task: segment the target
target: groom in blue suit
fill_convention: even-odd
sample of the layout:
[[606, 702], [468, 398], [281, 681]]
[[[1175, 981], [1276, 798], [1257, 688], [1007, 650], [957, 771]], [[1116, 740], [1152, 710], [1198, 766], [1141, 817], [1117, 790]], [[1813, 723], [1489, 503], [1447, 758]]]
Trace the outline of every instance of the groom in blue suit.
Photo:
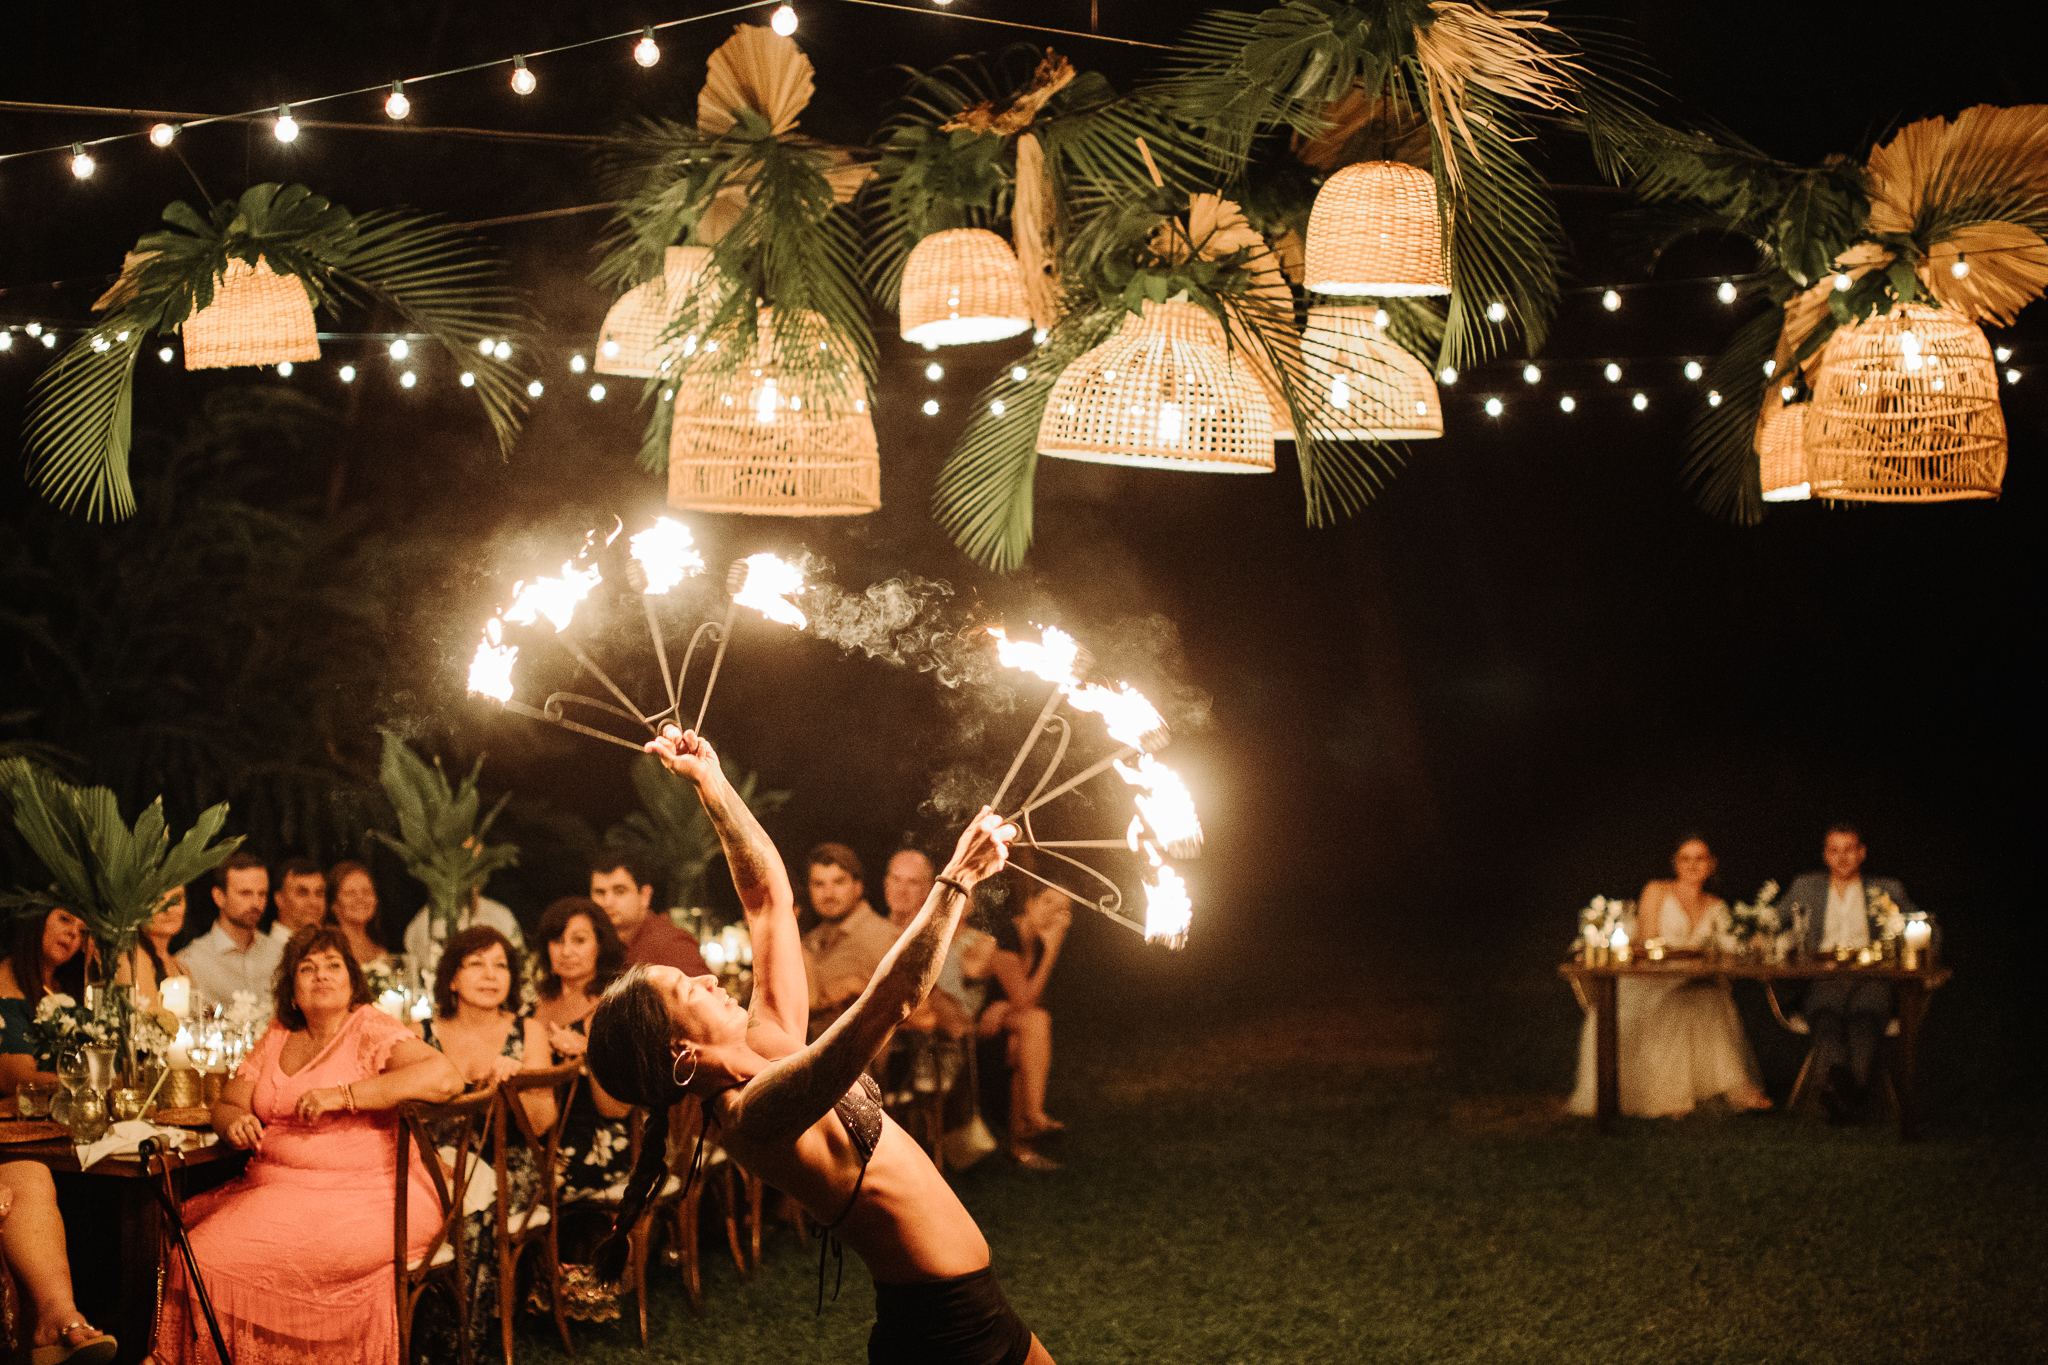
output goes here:
[[[1887, 982], [1843, 978], [1819, 980], [1807, 990], [1802, 1009], [1811, 1029], [1813, 1063], [1824, 1080], [1819, 1096], [1832, 1121], [1845, 1122], [1859, 1109], [1872, 1080], [1878, 1045], [1893, 1010], [1893, 994]], [[1861, 875], [1867, 851], [1856, 826], [1838, 823], [1828, 829], [1823, 850], [1827, 871], [1804, 874], [1794, 881], [1783, 902], [1805, 906], [1810, 914], [1805, 951], [1815, 957], [1841, 948], [1858, 949], [1870, 944], [1869, 910], [1872, 893], [1881, 890], [1907, 915], [1916, 912], [1900, 881]]]

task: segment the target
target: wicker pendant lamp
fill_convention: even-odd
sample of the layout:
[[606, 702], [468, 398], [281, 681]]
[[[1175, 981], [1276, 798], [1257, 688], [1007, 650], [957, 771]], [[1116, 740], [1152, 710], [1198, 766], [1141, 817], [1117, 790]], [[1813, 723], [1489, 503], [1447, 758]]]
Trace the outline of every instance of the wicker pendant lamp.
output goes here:
[[[769, 313], [762, 311], [753, 357], [735, 369], [684, 380], [678, 387], [671, 435], [668, 502], [677, 509], [782, 516], [855, 515], [880, 507], [878, 443], [858, 363], [831, 340], [822, 319], [809, 315], [806, 331], [822, 338], [815, 361], [808, 359], [808, 348], [777, 347]], [[793, 355], [803, 357], [801, 365], [788, 364]]]
[[673, 340], [665, 349], [660, 341], [675, 315], [701, 286], [711, 268], [711, 249], [701, 246], [671, 246], [666, 249], [663, 274], [633, 287], [609, 309], [599, 332], [594, 369], [601, 373], [651, 378], [662, 370], [676, 344]]
[[1435, 182], [1428, 172], [1401, 162], [1369, 161], [1342, 167], [1323, 184], [1312, 206], [1305, 242], [1305, 285], [1309, 291], [1342, 296], [1387, 296], [1448, 294], [1451, 290], [1444, 274]]
[[1931, 502], [1999, 496], [2008, 445], [1993, 356], [1981, 328], [1954, 312], [1921, 304], [1906, 304], [1853, 326], [1838, 329], [1823, 348], [1803, 436], [1812, 496], [1851, 501]]
[[1804, 429], [1808, 410], [1806, 405], [1781, 405], [1764, 419], [1756, 440], [1759, 459], [1762, 498], [1766, 503], [1805, 500], [1811, 498], [1811, 486], [1807, 475], [1804, 445]]
[[1437, 384], [1426, 368], [1409, 352], [1386, 339], [1373, 321], [1374, 309], [1359, 306], [1319, 305], [1310, 308], [1302, 345], [1305, 360], [1332, 424], [1315, 428], [1315, 436], [1334, 440], [1440, 438], [1444, 432]]
[[216, 278], [212, 303], [190, 315], [183, 327], [185, 368], [191, 370], [314, 360], [320, 357], [315, 318], [305, 287], [296, 277], [276, 274], [265, 259], [252, 268], [244, 259], [230, 259], [224, 273]]
[[1127, 316], [1118, 333], [1071, 364], [1054, 384], [1038, 433], [1038, 449], [1045, 455], [1091, 462], [1188, 471], [1266, 474], [1274, 470], [1274, 425], [1267, 399], [1251, 367], [1229, 354], [1221, 325], [1199, 305], [1177, 300], [1145, 303], [1143, 316]]
[[901, 335], [905, 340], [926, 345], [949, 346], [998, 340], [1020, 334], [1033, 325], [1015, 254], [1002, 238], [989, 230], [968, 228], [942, 231], [927, 236], [912, 249], [904, 265], [900, 309]]

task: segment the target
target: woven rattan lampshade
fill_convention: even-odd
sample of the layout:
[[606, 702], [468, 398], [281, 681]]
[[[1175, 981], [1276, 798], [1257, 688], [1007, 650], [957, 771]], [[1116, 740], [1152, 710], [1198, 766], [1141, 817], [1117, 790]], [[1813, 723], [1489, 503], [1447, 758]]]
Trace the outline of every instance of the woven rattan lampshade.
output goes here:
[[1319, 399], [1339, 419], [1313, 429], [1316, 437], [1340, 440], [1381, 439], [1434, 439], [1443, 435], [1443, 421], [1436, 383], [1421, 361], [1385, 338], [1373, 321], [1374, 309], [1359, 306], [1319, 305], [1310, 308], [1302, 343], [1304, 360], [1320, 391]]
[[1145, 304], [1144, 316], [1130, 316], [1108, 341], [1079, 357], [1055, 382], [1038, 432], [1038, 449], [1045, 455], [1094, 462], [1186, 471], [1264, 473], [1274, 470], [1274, 426], [1268, 401], [1250, 366], [1230, 356], [1220, 324], [1199, 305], [1176, 301]]
[[1018, 335], [1032, 326], [1015, 253], [999, 235], [984, 229], [952, 229], [929, 235], [915, 245], [904, 265], [900, 309], [901, 336], [910, 342], [941, 346], [985, 342]]
[[265, 259], [252, 268], [245, 260], [230, 260], [223, 275], [216, 279], [212, 303], [189, 316], [183, 327], [185, 367], [190, 370], [313, 360], [320, 358], [315, 317], [304, 285], [294, 276], [276, 274]]
[[1768, 502], [1805, 500], [1811, 496], [1804, 451], [1804, 429], [1808, 408], [1803, 405], [1783, 405], [1765, 418], [1756, 441], [1756, 449], [1759, 456], [1762, 498]]
[[1359, 162], [1339, 170], [1323, 184], [1312, 206], [1305, 242], [1305, 285], [1312, 292], [1348, 296], [1442, 295], [1451, 292], [1443, 268], [1435, 184], [1429, 173], [1401, 162]]
[[666, 249], [663, 274], [633, 287], [612, 306], [601, 325], [593, 368], [600, 373], [645, 377], [657, 375], [675, 343], [666, 348], [659, 345], [673, 318], [699, 288], [711, 265], [711, 249], [700, 246], [671, 246]]
[[2007, 442], [1993, 357], [1982, 329], [1958, 314], [1922, 304], [1908, 304], [1834, 333], [1823, 350], [1804, 433], [1806, 463], [1813, 496], [1840, 500], [1925, 502], [1997, 497], [2001, 489]]
[[[776, 364], [775, 337], [767, 314], [762, 314], [753, 361], [678, 386], [670, 447], [669, 505], [684, 510], [787, 516], [854, 515], [880, 507], [878, 443], [858, 363], [828, 339], [817, 361], [806, 361], [802, 369]], [[822, 319], [805, 329], [826, 336]]]

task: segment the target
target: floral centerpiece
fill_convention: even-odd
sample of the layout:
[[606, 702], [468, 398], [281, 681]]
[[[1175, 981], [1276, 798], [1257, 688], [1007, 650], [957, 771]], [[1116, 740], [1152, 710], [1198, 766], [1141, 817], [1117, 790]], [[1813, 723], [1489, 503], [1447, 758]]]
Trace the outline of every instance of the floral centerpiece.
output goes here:
[[50, 993], [41, 998], [29, 1030], [35, 1044], [37, 1056], [52, 1056], [62, 1050], [89, 1045], [113, 1045], [117, 1040], [114, 1021], [99, 1016], [68, 994]]
[[1778, 882], [1772, 880], [1764, 883], [1752, 901], [1735, 903], [1726, 911], [1726, 929], [1738, 945], [1746, 949], [1756, 946], [1759, 941], [1774, 938], [1780, 931], [1782, 918], [1775, 901], [1779, 891]]
[[1890, 895], [1881, 888], [1866, 883], [1865, 909], [1870, 940], [1874, 945], [1901, 938], [1905, 929], [1905, 915]]
[[1596, 895], [1579, 913], [1582, 943], [1590, 947], [1604, 947], [1609, 944], [1616, 929], [1622, 927], [1628, 903], [1620, 899]]

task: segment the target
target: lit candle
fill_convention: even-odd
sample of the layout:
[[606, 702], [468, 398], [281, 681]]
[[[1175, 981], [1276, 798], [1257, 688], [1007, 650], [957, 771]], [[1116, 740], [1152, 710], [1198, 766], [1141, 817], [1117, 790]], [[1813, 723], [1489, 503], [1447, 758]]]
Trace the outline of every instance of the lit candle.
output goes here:
[[191, 978], [181, 976], [168, 978], [160, 984], [160, 1004], [181, 1020], [189, 1015], [191, 1003]]
[[388, 989], [381, 993], [375, 1003], [377, 1008], [395, 1020], [403, 1021], [405, 1001], [403, 993], [395, 989]]
[[1924, 919], [1909, 919], [1904, 926], [1904, 938], [1906, 947], [1917, 950], [1925, 950], [1931, 944], [1931, 923]]
[[1610, 939], [1610, 945], [1615, 961], [1619, 963], [1627, 963], [1631, 956], [1630, 940], [1625, 928], [1617, 926]]
[[172, 1070], [181, 1070], [190, 1068], [189, 1048], [191, 1041], [188, 1031], [181, 1028], [166, 1055], [167, 1067]]

